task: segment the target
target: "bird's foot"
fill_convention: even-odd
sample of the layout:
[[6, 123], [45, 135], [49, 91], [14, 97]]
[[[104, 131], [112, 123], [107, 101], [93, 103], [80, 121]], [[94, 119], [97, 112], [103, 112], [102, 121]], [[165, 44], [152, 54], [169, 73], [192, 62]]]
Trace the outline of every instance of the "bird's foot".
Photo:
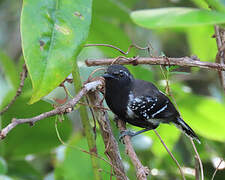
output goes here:
[[116, 117], [115, 115], [114, 120], [116, 124], [117, 129], [118, 127], [118, 123], [119, 119], [117, 115]]
[[129, 130], [124, 130], [120, 132], [119, 141], [122, 142], [123, 142], [123, 138], [126, 136], [128, 136], [132, 138], [132, 137], [136, 135], [136, 132]]

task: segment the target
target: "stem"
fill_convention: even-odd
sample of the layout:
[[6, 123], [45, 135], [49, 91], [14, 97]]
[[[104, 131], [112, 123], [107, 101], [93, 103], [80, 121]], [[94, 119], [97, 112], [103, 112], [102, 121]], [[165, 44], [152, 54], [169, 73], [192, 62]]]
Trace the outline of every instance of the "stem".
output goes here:
[[[84, 130], [86, 136], [89, 149], [90, 152], [93, 153], [97, 154], [97, 149], [93, 132], [90, 124], [89, 121], [87, 110], [85, 106], [80, 106], [79, 111], [83, 126]], [[80, 78], [79, 69], [77, 63], [78, 62], [74, 62], [72, 73], [73, 79], [74, 79], [74, 83], [75, 93], [78, 93], [82, 87], [82, 83]], [[94, 173], [95, 180], [100, 180], [101, 178], [100, 174], [98, 170], [99, 168], [100, 170], [98, 160], [92, 156], [91, 157], [92, 165]], [[85, 99], [83, 97], [80, 102], [85, 103]]]
[[204, 180], [204, 174], [202, 162], [199, 155], [195, 145], [192, 139], [190, 139], [191, 142], [194, 150], [197, 158], [199, 162], [200, 169], [201, 175], [201, 180]]
[[154, 130], [154, 131], [157, 136], [161, 142], [163, 146], [164, 146], [166, 150], [169, 154], [173, 160], [176, 164], [179, 169], [181, 175], [183, 180], [187, 180], [186, 179], [181, 167], [176, 159], [170, 151], [164, 142], [161, 137], [155, 129]]
[[[126, 153], [129, 157], [136, 170], [136, 176], [137, 180], [147, 180], [148, 176], [150, 173], [150, 171], [148, 167], [144, 167], [136, 154], [136, 153], [132, 145], [130, 136], [124, 136], [123, 140], [125, 145], [125, 151]], [[122, 131], [126, 130], [126, 123], [123, 121], [119, 119], [116, 120], [118, 121], [117, 123], [119, 130]]]

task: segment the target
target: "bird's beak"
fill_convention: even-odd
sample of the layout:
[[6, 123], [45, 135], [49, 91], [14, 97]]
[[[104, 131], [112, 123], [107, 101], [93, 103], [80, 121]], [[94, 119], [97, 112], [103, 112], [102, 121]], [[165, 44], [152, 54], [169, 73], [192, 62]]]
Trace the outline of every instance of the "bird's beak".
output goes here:
[[106, 73], [102, 75], [105, 79], [115, 79], [115, 77], [109, 74]]

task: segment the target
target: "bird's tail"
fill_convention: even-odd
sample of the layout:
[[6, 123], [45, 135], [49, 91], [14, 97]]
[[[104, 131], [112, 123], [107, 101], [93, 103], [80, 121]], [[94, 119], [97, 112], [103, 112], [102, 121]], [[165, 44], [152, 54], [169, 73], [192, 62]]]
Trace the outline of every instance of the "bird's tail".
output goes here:
[[191, 138], [196, 140], [199, 144], [201, 143], [200, 140], [193, 130], [186, 124], [182, 118], [178, 117], [177, 116], [177, 121], [174, 122], [175, 125], [183, 132], [185, 132], [183, 133]]

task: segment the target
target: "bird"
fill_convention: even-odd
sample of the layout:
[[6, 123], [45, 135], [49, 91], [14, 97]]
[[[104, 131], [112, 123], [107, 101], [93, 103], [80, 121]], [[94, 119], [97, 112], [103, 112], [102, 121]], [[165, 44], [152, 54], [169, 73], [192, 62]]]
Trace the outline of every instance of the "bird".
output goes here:
[[112, 112], [120, 119], [132, 125], [143, 128], [142, 130], [135, 132], [127, 130], [121, 133], [121, 138], [127, 135], [132, 137], [144, 132], [155, 129], [162, 123], [173, 124], [183, 132], [184, 134], [200, 143], [200, 140], [196, 134], [186, 122], [181, 118], [180, 114], [175, 107], [168, 97], [162, 92], [152, 83], [147, 81], [136, 79], [134, 77], [127, 68], [118, 64], [114, 64], [107, 67], [106, 72], [102, 75], [105, 80], [105, 99], [106, 103]]

